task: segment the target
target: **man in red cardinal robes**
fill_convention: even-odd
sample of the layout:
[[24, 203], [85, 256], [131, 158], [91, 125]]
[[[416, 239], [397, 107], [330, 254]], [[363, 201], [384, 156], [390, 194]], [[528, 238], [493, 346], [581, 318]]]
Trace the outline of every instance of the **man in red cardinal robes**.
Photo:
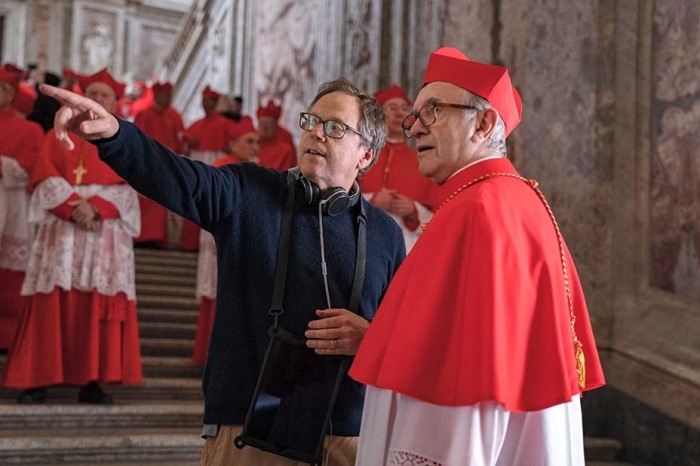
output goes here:
[[[200, 300], [200, 308], [196, 331], [192, 358], [194, 363], [201, 365], [206, 363], [208, 348], [215, 314], [217, 285], [217, 252], [214, 237], [207, 231], [201, 230], [200, 236], [196, 288], [196, 295]], [[231, 138], [230, 153], [214, 162], [213, 166], [218, 167], [231, 164], [246, 162], [258, 163], [259, 143], [259, 136], [249, 116], [242, 116], [240, 120], [232, 127], [229, 136]]]
[[401, 226], [408, 253], [422, 233], [421, 225], [429, 221], [432, 215], [432, 199], [431, 194], [434, 186], [432, 182], [420, 174], [415, 149], [407, 145], [401, 125], [403, 120], [409, 114], [411, 102], [402, 89], [396, 85], [392, 85], [389, 89], [373, 94], [382, 107], [387, 118], [388, 130], [387, 141], [375, 166], [359, 180], [365, 198], [391, 216]]
[[259, 107], [256, 113], [258, 119], [259, 137], [259, 165], [280, 171], [284, 171], [297, 165], [297, 158], [295, 149], [292, 143], [284, 141], [278, 138], [277, 132], [279, 128], [277, 121], [280, 115], [281, 108], [271, 102], [265, 107]]
[[[135, 384], [142, 381], [142, 374], [135, 297], [133, 237], [138, 236], [141, 227], [136, 192], [99, 159], [96, 147], [84, 140], [76, 140], [75, 150], [69, 152], [56, 138], [52, 129], [45, 139], [29, 184], [32, 194], [28, 218], [39, 227], [30, 254], [22, 294], [29, 297], [29, 304], [22, 318], [4, 370], [2, 382], [4, 386], [28, 389], [17, 398], [20, 403], [44, 402], [48, 386], [62, 384], [80, 386], [79, 402], [109, 404], [113, 398], [102, 391], [99, 383]], [[80, 85], [86, 95], [112, 112], [116, 111], [117, 99], [123, 93], [124, 85], [116, 81], [105, 69], [93, 75], [81, 78]]]
[[[207, 164], [211, 164], [228, 152], [229, 139], [228, 135], [234, 122], [216, 111], [218, 101], [222, 95], [207, 86], [202, 90], [202, 107], [205, 113], [204, 117], [194, 122], [184, 133], [185, 152], [191, 159], [201, 161]], [[193, 251], [198, 250], [199, 236], [199, 228], [193, 223], [184, 219], [179, 244], [180, 250]]]
[[432, 53], [413, 111], [402, 123], [407, 135], [416, 139], [420, 172], [436, 183], [435, 212], [425, 231], [396, 274], [356, 356], [349, 375], [368, 386], [364, 409], [357, 464], [419, 464], [500, 465], [551, 464], [584, 465], [580, 396], [582, 392], [605, 384], [581, 286], [572, 259], [552, 213], [535, 181], [522, 178], [506, 157], [505, 139], [521, 120], [521, 101], [506, 68], [475, 62], [454, 48], [442, 48]]
[[[172, 96], [172, 84], [168, 82], [156, 82], [151, 87], [154, 98], [154, 104], [149, 108], [142, 111], [136, 115], [134, 122], [142, 131], [176, 153], [183, 154], [182, 140], [184, 132], [184, 125], [181, 115], [171, 106]], [[135, 239], [135, 243], [149, 243], [162, 248], [167, 248], [168, 244], [167, 233], [167, 209], [139, 193], [139, 202], [142, 222], [140, 236]]]
[[0, 69], [0, 285], [0, 344], [0, 350], [7, 350], [11, 344], [27, 299], [20, 295], [31, 245], [32, 233], [28, 219], [29, 196], [26, 190], [29, 179], [29, 175], [34, 167], [44, 135], [42, 129], [38, 124], [19, 117], [11, 106], [19, 88], [19, 80], [17, 75], [4, 69]]

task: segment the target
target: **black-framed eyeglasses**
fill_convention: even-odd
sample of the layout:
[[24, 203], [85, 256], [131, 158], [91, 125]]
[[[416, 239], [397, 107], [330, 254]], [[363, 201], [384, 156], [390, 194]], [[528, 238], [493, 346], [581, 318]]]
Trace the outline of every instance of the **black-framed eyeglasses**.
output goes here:
[[410, 132], [412, 127], [418, 119], [424, 127], [428, 127], [432, 125], [436, 122], [438, 113], [438, 108], [455, 108], [465, 110], [478, 110], [478, 108], [472, 105], [467, 105], [450, 103], [432, 102], [428, 102], [416, 112], [412, 112], [407, 115], [402, 122], [402, 127], [405, 137], [409, 139], [413, 137]]
[[331, 138], [338, 139], [342, 139], [348, 130], [358, 135], [365, 140], [367, 139], [362, 133], [350, 126], [341, 122], [333, 120], [323, 120], [316, 115], [306, 112], [301, 112], [299, 123], [300, 128], [306, 131], [312, 131], [317, 125], [321, 124], [325, 135]]

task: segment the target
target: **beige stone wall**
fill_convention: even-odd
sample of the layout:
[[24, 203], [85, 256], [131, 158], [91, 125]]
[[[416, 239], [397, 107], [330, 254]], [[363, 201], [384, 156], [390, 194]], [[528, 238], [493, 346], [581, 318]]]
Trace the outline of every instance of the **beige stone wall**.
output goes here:
[[443, 42], [458, 47], [473, 58], [507, 65], [523, 98], [524, 120], [511, 137], [511, 154], [524, 176], [537, 178], [552, 206], [574, 257], [584, 285], [598, 343], [605, 352], [607, 377], [612, 385], [685, 423], [698, 426], [700, 418], [696, 408], [700, 399], [700, 207], [700, 91], [700, 37], [697, 32], [700, 6], [697, 2], [636, 0], [590, 0], [571, 2], [552, 0], [487, 0], [468, 2], [448, 0]]

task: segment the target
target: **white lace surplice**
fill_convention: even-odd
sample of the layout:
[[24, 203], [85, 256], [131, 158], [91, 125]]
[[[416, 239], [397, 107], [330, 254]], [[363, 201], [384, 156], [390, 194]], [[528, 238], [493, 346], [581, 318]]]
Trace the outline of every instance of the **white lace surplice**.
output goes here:
[[0, 164], [2, 175], [0, 179], [0, 269], [19, 271], [25, 271], [27, 264], [32, 238], [32, 231], [27, 220], [28, 215], [29, 195], [26, 191], [29, 177], [27, 173], [14, 158], [0, 154]]
[[[25, 281], [22, 290], [22, 295], [41, 293], [47, 294], [57, 287], [66, 290], [90, 291], [95, 288], [102, 295], [113, 296], [123, 291], [129, 300], [135, 300], [135, 281], [133, 240], [140, 232], [140, 214], [137, 193], [127, 184], [71, 186], [64, 178], [51, 177], [38, 184], [30, 200], [29, 221], [38, 224], [38, 231], [31, 250]], [[98, 232], [90, 232], [79, 228], [74, 224], [54, 216], [49, 210], [63, 204], [74, 192], [85, 199], [96, 195], [112, 203], [119, 210], [119, 218], [102, 220], [102, 229]]]
[[502, 404], [490, 401], [478, 403], [471, 406], [450, 407], [431, 404], [384, 389], [368, 385], [365, 401], [356, 465], [427, 466], [488, 466], [543, 465], [584, 466], [584, 453], [580, 401], [579, 397], [574, 397], [571, 401], [542, 410], [524, 413], [507, 411]]

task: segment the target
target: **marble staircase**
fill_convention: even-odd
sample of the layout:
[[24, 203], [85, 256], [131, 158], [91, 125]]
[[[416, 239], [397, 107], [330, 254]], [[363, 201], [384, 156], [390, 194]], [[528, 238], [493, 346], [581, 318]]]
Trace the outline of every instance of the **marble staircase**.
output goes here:
[[[59, 465], [88, 466], [161, 465], [180, 466], [197, 464], [203, 440], [199, 437], [202, 416], [201, 369], [190, 361], [196, 324], [198, 304], [194, 296], [196, 265], [196, 254], [183, 252], [136, 249], [136, 274], [139, 322], [144, 378], [143, 384], [136, 386], [105, 386], [116, 402], [109, 407], [77, 404], [77, 387], [51, 387], [47, 403], [38, 405], [18, 405], [15, 400], [20, 391], [0, 388], [0, 465]], [[623, 466], [614, 460], [622, 446], [615, 439], [585, 438], [587, 464], [591, 466]], [[0, 356], [0, 369], [4, 363], [4, 356]]]
[[[199, 305], [194, 297], [196, 266], [196, 253], [136, 249], [136, 281], [144, 382], [137, 386], [104, 386], [114, 398], [114, 405], [96, 406], [77, 403], [77, 387], [51, 387], [46, 403], [38, 405], [19, 405], [14, 401], [21, 390], [0, 389], [0, 465], [168, 465], [177, 466], [197, 464], [203, 440], [199, 437], [203, 410], [201, 387], [201, 368], [190, 362]], [[4, 365], [4, 356], [0, 356], [0, 366]]]

